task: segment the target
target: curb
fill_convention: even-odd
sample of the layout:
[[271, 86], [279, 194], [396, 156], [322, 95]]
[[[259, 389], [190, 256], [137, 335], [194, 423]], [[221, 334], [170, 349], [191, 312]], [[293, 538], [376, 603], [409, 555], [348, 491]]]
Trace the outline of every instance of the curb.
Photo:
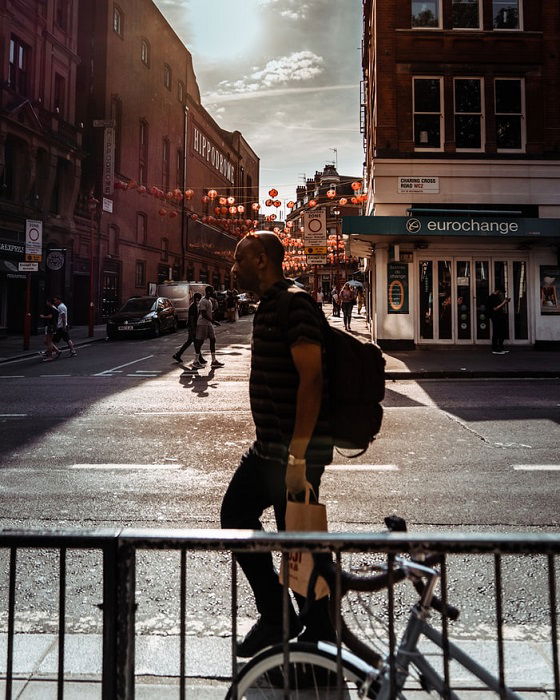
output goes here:
[[390, 370], [385, 372], [385, 381], [427, 379], [534, 379], [543, 379], [547, 378], [556, 379], [560, 379], [560, 370], [514, 370], [504, 371], [482, 370], [472, 370], [406, 371]]
[[[10, 362], [16, 360], [25, 359], [35, 357], [39, 354], [37, 350], [32, 352], [26, 351], [25, 353], [14, 355], [10, 357], [0, 359], [0, 364]], [[81, 341], [74, 341], [74, 346], [79, 347], [91, 344], [91, 343], [105, 341], [107, 337], [100, 337], [98, 338], [89, 338], [85, 340]], [[68, 349], [68, 346], [66, 346], [62, 349]]]

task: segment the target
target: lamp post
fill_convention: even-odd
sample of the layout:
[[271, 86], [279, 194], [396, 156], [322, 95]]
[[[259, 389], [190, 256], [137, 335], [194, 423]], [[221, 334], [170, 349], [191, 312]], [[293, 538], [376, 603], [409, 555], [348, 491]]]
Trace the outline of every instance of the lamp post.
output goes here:
[[95, 313], [95, 279], [94, 256], [94, 245], [95, 215], [100, 202], [90, 192], [88, 199], [88, 208], [90, 215], [90, 269], [89, 292], [88, 325], [88, 337], [93, 337], [94, 333]]
[[336, 262], [335, 287], [338, 291], [339, 281], [340, 264], [339, 257], [339, 224], [340, 226], [339, 217], [341, 212], [338, 208], [334, 208], [332, 212], [336, 219]]

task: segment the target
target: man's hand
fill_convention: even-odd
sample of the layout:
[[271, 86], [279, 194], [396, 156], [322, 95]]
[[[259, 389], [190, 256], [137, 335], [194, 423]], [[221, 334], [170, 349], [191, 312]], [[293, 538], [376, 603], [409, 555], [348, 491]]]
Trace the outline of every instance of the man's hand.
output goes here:
[[304, 461], [301, 463], [287, 464], [285, 482], [287, 491], [291, 495], [295, 495], [305, 490], [308, 484], [306, 477], [306, 465]]

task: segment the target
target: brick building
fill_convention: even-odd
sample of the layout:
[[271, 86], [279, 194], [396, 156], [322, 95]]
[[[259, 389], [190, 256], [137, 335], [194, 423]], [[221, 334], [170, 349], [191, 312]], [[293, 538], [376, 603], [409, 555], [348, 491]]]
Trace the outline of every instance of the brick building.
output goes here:
[[26, 220], [41, 221], [43, 225], [43, 255], [36, 272], [31, 273], [31, 315], [35, 326], [46, 293], [64, 293], [71, 285], [72, 253], [76, 237], [74, 210], [78, 194], [84, 154], [81, 145], [81, 129], [76, 125], [75, 110], [76, 99], [75, 86], [79, 60], [77, 52], [78, 3], [67, 0], [2, 0], [0, 6], [0, 331], [22, 332], [26, 289], [26, 274], [18, 271], [18, 263], [24, 260]]
[[366, 218], [344, 221], [354, 253], [372, 259], [374, 274], [374, 334], [385, 347], [412, 347], [418, 344], [490, 344], [490, 329], [485, 299], [495, 287], [503, 287], [512, 300], [508, 308], [510, 345], [542, 345], [560, 342], [560, 3], [541, 0], [409, 0], [397, 3], [386, 0], [365, 0], [363, 52], [364, 91], [363, 122], [369, 197]]
[[[259, 159], [239, 132], [228, 132], [220, 128], [202, 106], [190, 53], [151, 0], [105, 0], [80, 4], [78, 94], [78, 119], [84, 123], [84, 146], [89, 155], [84, 167], [77, 217], [80, 238], [76, 252], [74, 309], [79, 318], [86, 320], [88, 296], [86, 287], [91, 261], [96, 282], [98, 311], [108, 313], [129, 296], [146, 293], [150, 285], [168, 279], [192, 279], [211, 282], [218, 287], [227, 286], [236, 237], [202, 221], [212, 204], [201, 200], [211, 188], [238, 201], [251, 193], [258, 194]], [[115, 183], [122, 188], [113, 190], [111, 179], [114, 170]], [[90, 245], [91, 234], [94, 241], [92, 262]], [[114, 169], [110, 164], [114, 141]], [[189, 190], [189, 200], [181, 194]]]

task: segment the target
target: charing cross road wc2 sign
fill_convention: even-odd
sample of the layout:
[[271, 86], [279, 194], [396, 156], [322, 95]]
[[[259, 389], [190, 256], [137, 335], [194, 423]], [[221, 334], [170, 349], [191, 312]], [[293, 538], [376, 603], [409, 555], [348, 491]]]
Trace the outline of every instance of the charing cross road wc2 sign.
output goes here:
[[343, 217], [343, 233], [366, 235], [441, 236], [530, 237], [547, 237], [560, 238], [560, 219], [490, 217], [448, 216], [426, 217], [362, 216]]

